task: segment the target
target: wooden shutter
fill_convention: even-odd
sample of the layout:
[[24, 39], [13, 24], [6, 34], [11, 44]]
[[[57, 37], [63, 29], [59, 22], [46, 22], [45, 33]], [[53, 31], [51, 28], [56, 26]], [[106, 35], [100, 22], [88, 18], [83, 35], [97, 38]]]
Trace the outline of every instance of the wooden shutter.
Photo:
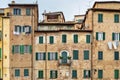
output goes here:
[[115, 33], [112, 33], [112, 39], [114, 42], [115, 38]]
[[114, 78], [117, 79], [119, 78], [119, 70], [114, 70]]
[[76, 70], [72, 70], [72, 78], [77, 78], [77, 71]]
[[78, 60], [78, 50], [73, 50], [73, 58], [74, 60]]
[[21, 45], [20, 48], [20, 53], [23, 54], [24, 54], [24, 45]]
[[43, 44], [43, 36], [40, 36], [39, 39], [39, 43], [42, 44]]
[[50, 60], [50, 52], [48, 52], [48, 60]]
[[56, 51], [55, 55], [55, 59], [58, 60], [58, 53]]
[[36, 60], [38, 60], [38, 54], [40, 54], [36, 52]]
[[74, 36], [74, 43], [78, 43], [78, 35], [76, 33]]
[[55, 78], [57, 78], [58, 74], [56, 69], [55, 74]]
[[14, 55], [14, 45], [12, 45], [12, 52]]
[[29, 70], [28, 69], [24, 69], [24, 76], [29, 76]]
[[46, 60], [46, 53], [44, 51], [43, 55], [44, 53], [43, 58], [44, 56], [43, 60]]
[[90, 35], [86, 35], [86, 43], [90, 43]]
[[43, 71], [41, 70], [39, 71], [38, 72], [38, 78], [43, 79]]
[[103, 70], [98, 70], [98, 78], [101, 79], [102, 79], [103, 75]]
[[50, 44], [53, 44], [54, 42], [54, 37], [52, 36], [48, 37], [50, 38], [49, 41]]
[[86, 70], [84, 70], [83, 74], [84, 72], [84, 78], [86, 78]]
[[103, 40], [105, 40], [105, 32], [103, 32]]
[[89, 60], [89, 52], [90, 51], [86, 50], [84, 52], [84, 60]]
[[29, 45], [29, 53], [32, 53], [32, 45]]
[[96, 40], [98, 40], [98, 32], [96, 32]]
[[18, 76], [20, 76], [20, 70], [18, 69], [15, 70], [15, 74], [16, 78]]
[[62, 43], [66, 43], [66, 35], [64, 35], [66, 34], [62, 35]]
[[52, 75], [53, 71], [50, 71], [50, 78], [54, 78], [52, 77], [53, 73]]
[[0, 47], [0, 59], [2, 59], [2, 49]]

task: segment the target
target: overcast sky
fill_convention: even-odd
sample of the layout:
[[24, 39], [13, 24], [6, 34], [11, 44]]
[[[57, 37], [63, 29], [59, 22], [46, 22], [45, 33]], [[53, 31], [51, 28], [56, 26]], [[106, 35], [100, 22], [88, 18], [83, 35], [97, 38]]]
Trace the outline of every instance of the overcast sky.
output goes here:
[[[72, 20], [74, 19], [74, 15], [85, 14], [85, 13], [87, 10], [87, 9], [92, 7], [95, 1], [104, 1], [102, 0], [13, 0], [17, 3], [36, 3], [34, 2], [38, 1], [39, 7], [39, 19], [42, 20], [43, 16], [42, 18], [42, 14], [46, 9], [46, 12], [50, 12], [61, 11], [64, 13], [66, 21], [67, 20]], [[8, 3], [11, 3], [12, 0], [0, 0], [0, 8], [8, 7]], [[106, 1], [112, 1], [110, 0], [103, 0]], [[115, 1], [120, 1], [118, 0], [112, 0]]]

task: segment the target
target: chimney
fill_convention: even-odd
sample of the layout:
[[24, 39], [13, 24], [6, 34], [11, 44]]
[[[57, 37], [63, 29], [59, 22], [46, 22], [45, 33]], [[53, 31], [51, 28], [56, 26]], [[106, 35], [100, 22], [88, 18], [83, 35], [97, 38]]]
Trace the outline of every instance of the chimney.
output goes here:
[[15, 4], [15, 2], [16, 1], [12, 0], [11, 4]]

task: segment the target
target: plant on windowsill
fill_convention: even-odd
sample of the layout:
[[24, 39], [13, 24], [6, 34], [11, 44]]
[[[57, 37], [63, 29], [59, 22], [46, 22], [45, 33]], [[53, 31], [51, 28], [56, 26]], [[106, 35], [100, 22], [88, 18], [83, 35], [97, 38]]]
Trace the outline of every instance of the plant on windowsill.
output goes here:
[[58, 58], [63, 59], [63, 57], [61, 56]]
[[70, 56], [67, 57], [70, 61], [71, 57]]

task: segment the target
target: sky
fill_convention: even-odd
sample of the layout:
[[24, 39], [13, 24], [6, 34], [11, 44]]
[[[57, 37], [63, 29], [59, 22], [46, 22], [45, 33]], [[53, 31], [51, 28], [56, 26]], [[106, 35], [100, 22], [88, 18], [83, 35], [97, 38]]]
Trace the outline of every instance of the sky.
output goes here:
[[[42, 14], [44, 11], [49, 12], [51, 12], [62, 11], [64, 14], [66, 21], [69, 21], [74, 20], [74, 15], [82, 15], [86, 13], [87, 9], [91, 8], [93, 5], [95, 1], [118, 1], [120, 0], [13, 0], [17, 3], [35, 3], [37, 1], [37, 2], [39, 6], [39, 20], [42, 20], [43, 19]], [[8, 7], [8, 4], [11, 3], [12, 0], [0, 0], [0, 8], [3, 8]]]

